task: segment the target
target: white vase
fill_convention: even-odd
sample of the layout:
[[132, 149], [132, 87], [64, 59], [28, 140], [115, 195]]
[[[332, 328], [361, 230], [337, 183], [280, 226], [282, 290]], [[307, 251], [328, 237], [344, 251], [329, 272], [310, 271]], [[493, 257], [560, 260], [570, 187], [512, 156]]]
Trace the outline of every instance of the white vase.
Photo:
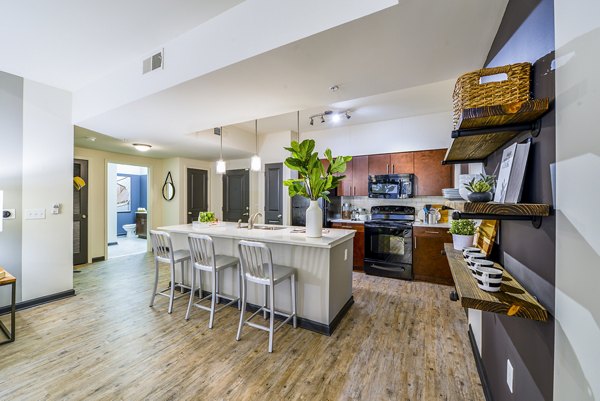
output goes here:
[[475, 235], [464, 235], [452, 234], [453, 240], [453, 245], [455, 250], [463, 251], [463, 247], [464, 248], [473, 246], [474, 236]]
[[311, 201], [309, 206], [306, 211], [306, 236], [313, 238], [318, 238], [322, 236], [323, 213], [317, 201]]

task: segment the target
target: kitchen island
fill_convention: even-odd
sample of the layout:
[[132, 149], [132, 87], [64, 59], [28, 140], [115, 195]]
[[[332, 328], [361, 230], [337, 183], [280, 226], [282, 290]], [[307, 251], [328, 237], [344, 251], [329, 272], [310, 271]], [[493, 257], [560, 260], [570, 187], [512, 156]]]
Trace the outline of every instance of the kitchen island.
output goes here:
[[[216, 253], [238, 257], [238, 244], [240, 240], [260, 241], [266, 243], [271, 250], [274, 263], [297, 268], [297, 304], [298, 326], [324, 334], [330, 335], [353, 302], [352, 291], [352, 259], [354, 230], [334, 229], [325, 229], [322, 238], [307, 238], [301, 227], [291, 227], [258, 225], [251, 230], [246, 227], [239, 228], [236, 223], [223, 222], [216, 225], [200, 226], [195, 227], [191, 224], [162, 227], [158, 229], [171, 233], [174, 249], [188, 249], [187, 234], [192, 233], [206, 234], [213, 238]], [[280, 284], [275, 287], [275, 295], [276, 309], [291, 312], [289, 285]], [[219, 279], [223, 294], [238, 294], [238, 283], [233, 271], [225, 271]], [[248, 283], [248, 302], [250, 309], [263, 304], [264, 295], [260, 288], [252, 283]], [[203, 276], [203, 290], [210, 290], [208, 276]], [[185, 272], [184, 282], [188, 283], [190, 279], [189, 272]], [[179, 280], [179, 269], [176, 269], [176, 280]]]

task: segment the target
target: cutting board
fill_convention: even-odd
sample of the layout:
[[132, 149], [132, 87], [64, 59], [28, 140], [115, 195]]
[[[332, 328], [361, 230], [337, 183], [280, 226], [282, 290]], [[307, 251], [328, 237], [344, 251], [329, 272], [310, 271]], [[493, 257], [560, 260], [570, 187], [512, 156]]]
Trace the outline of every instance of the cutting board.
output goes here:
[[498, 220], [482, 220], [479, 226], [475, 235], [475, 245], [481, 249], [488, 256], [490, 255], [495, 239], [497, 232], [498, 224], [499, 224]]

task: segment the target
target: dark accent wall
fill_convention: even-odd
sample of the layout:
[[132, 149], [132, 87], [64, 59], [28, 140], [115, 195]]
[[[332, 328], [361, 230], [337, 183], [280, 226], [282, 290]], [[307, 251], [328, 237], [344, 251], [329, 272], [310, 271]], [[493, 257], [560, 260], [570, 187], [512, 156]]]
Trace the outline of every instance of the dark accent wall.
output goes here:
[[147, 208], [147, 175], [121, 174], [116, 175], [120, 177], [125, 176], [131, 178], [131, 207], [130, 212], [117, 212], [117, 235], [126, 235], [126, 231], [123, 229], [123, 225], [128, 224], [134, 224], [136, 221], [136, 210], [140, 207]]
[[[551, 316], [549, 322], [540, 322], [483, 312], [482, 323], [482, 357], [494, 401], [513, 400], [533, 401], [553, 399], [554, 327], [555, 250], [555, 217], [544, 218], [541, 229], [535, 229], [529, 222], [501, 221], [499, 244], [493, 256], [532, 292], [548, 310]], [[555, 95], [554, 72], [550, 67], [554, 56], [554, 5], [552, 0], [510, 0], [498, 32], [485, 64], [491, 67], [526, 61], [533, 63], [533, 93], [536, 98], [549, 97], [551, 101], [551, 111], [543, 117], [541, 134], [532, 141], [525, 178], [522, 202], [553, 203], [550, 169], [556, 158], [555, 139], [555, 114], [553, 108]], [[501, 159], [502, 149], [488, 158], [486, 172], [492, 173]], [[513, 395], [509, 390], [506, 381], [507, 358], [514, 367]], [[530, 134], [523, 134], [518, 140], [526, 139]]]
[[[17, 278], [17, 301], [21, 301], [22, 269], [22, 236], [23, 148], [23, 92], [24, 82], [23, 78], [0, 71], [0, 190], [4, 190], [4, 209], [16, 209], [16, 219], [4, 220], [3, 230], [0, 234], [0, 265]], [[0, 291], [0, 306], [10, 304], [10, 293], [9, 286], [5, 286]]]

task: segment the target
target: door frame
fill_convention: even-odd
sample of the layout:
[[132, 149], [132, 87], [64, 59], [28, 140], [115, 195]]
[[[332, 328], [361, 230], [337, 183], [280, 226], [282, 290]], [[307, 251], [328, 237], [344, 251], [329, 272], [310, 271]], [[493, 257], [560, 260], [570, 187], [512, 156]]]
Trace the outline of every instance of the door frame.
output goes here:
[[[104, 219], [103, 223], [104, 231], [104, 256], [105, 260], [108, 260], [108, 164], [117, 164], [134, 166], [147, 168], [148, 173], [147, 178], [147, 223], [148, 231], [153, 227], [153, 219], [154, 211], [152, 207], [153, 191], [153, 187], [152, 183], [154, 178], [154, 174], [153, 167], [149, 164], [125, 161], [114, 159], [105, 159], [104, 166], [104, 181], [103, 185], [104, 189]], [[152, 251], [151, 242], [147, 237], [147, 252]], [[90, 224], [88, 222], [88, 230]]]
[[[82, 232], [80, 229], [80, 247], [82, 242], [85, 242], [86, 254], [86, 264], [89, 264], [91, 259], [90, 254], [90, 245], [89, 241], [90, 237], [89, 200], [89, 193], [90, 171], [90, 161], [88, 158], [76, 157], [74, 154], [73, 161], [74, 165], [78, 161], [82, 161], [86, 162], [86, 194], [85, 198], [86, 206], [86, 215], [87, 213], [86, 222], [85, 238], [83, 238]], [[73, 266], [77, 266], [74, 263]], [[81, 240], [85, 239], [85, 241]]]

